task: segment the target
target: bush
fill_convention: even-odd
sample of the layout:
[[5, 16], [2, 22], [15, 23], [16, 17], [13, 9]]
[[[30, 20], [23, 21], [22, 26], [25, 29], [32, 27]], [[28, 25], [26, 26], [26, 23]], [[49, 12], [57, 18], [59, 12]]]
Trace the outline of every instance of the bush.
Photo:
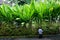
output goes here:
[[[0, 28], [0, 35], [5, 35], [5, 36], [29, 36], [30, 35], [34, 36], [34, 35], [38, 35], [38, 31], [37, 28], [24, 28], [24, 27], [18, 27], [18, 28], [15, 27], [10, 25], [10, 26], [2, 25], [2, 27]], [[47, 34], [56, 34], [60, 32], [58, 30], [59, 30], [59, 27], [58, 24], [55, 24], [55, 25], [54, 24], [49, 24], [49, 26], [42, 24], [43, 26], [42, 26], [42, 29], [43, 29], [44, 33], [42, 34], [47, 35]], [[9, 25], [7, 24], [7, 25]], [[57, 26], [56, 26], [57, 25]], [[10, 26], [11, 26], [11, 27]]]

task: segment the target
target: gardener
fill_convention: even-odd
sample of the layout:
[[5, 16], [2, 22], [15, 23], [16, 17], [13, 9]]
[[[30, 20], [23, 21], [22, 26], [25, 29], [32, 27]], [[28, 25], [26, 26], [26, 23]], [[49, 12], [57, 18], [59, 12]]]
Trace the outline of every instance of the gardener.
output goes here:
[[42, 38], [43, 36], [43, 31], [41, 27], [38, 29], [39, 38]]

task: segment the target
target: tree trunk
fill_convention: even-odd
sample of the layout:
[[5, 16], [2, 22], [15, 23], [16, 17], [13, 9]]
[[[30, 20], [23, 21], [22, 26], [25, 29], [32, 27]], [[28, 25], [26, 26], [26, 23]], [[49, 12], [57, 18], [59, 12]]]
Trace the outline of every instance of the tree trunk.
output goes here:
[[26, 23], [24, 23], [23, 27], [26, 28]]
[[1, 22], [0, 25], [1, 27]]
[[30, 20], [29, 23], [29, 28], [32, 28], [32, 20]]

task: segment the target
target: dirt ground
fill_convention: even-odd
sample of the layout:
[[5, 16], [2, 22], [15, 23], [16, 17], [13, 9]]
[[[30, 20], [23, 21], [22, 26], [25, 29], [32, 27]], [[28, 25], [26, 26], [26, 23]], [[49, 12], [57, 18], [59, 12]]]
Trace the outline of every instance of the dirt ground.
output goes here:
[[58, 35], [52, 35], [54, 36], [50, 35], [52, 36], [47, 36], [40, 39], [38, 38], [0, 38], [0, 40], [60, 40], [60, 34]]

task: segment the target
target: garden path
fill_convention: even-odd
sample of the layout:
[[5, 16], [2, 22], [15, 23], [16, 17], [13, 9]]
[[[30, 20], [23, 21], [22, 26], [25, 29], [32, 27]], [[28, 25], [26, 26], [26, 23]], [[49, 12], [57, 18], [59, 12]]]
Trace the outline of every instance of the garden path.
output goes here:
[[60, 40], [60, 35], [53, 35], [55, 36], [50, 35], [50, 36], [43, 37], [42, 39], [36, 38], [0, 38], [0, 40]]

